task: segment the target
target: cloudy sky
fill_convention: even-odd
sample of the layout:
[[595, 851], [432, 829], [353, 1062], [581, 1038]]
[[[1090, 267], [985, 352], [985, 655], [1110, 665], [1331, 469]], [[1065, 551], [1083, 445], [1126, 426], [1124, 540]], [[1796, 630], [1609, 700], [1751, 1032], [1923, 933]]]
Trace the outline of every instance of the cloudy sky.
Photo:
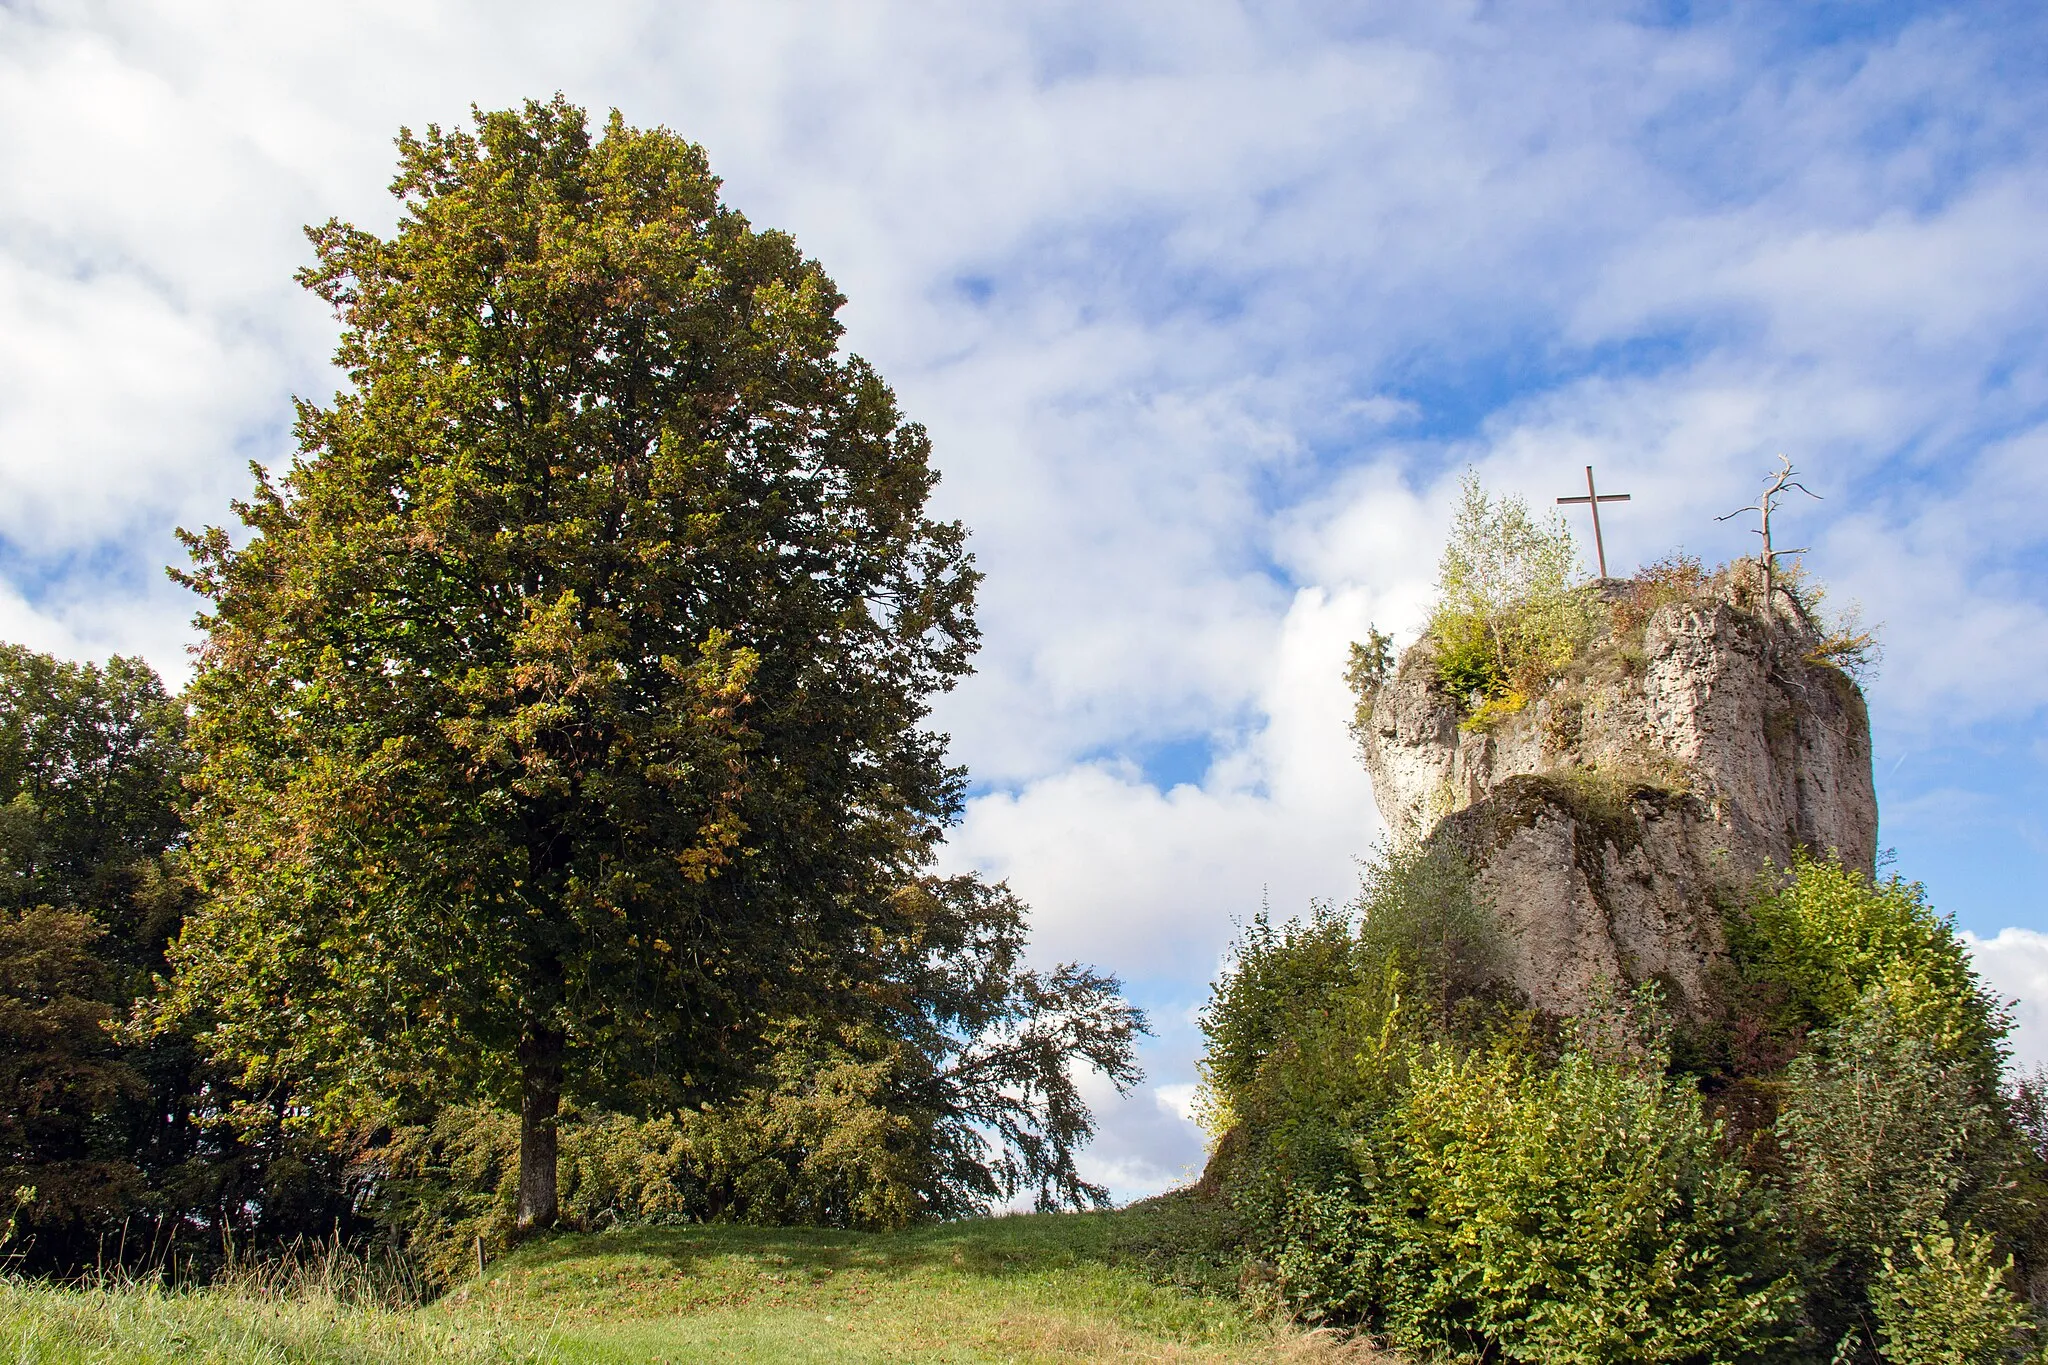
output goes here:
[[290, 396], [330, 394], [333, 321], [290, 281], [308, 253], [298, 227], [336, 215], [385, 230], [394, 132], [554, 93], [701, 141], [736, 208], [795, 234], [847, 293], [848, 345], [876, 362], [938, 445], [941, 512], [966, 519], [986, 573], [982, 669], [942, 710], [976, 794], [949, 856], [1010, 879], [1035, 907], [1038, 950], [1115, 969], [1156, 1019], [1147, 1088], [1106, 1108], [1092, 1169], [1126, 1195], [1170, 1184], [1202, 1158], [1184, 1110], [1200, 1038], [1193, 1021], [1236, 919], [1348, 894], [1380, 826], [1343, 729], [1342, 651], [1373, 622], [1412, 634], [1427, 598], [1450, 490], [1462, 469], [1540, 501], [1575, 488], [1586, 462], [1635, 499], [1608, 519], [1609, 560], [1622, 569], [1682, 546], [1715, 561], [1745, 551], [1744, 532], [1713, 517], [1745, 502], [1779, 450], [1826, 496], [1786, 514], [1816, 573], [1882, 624], [1889, 654], [1871, 691], [1885, 844], [1980, 943], [1987, 974], [2022, 1003], [2026, 1050], [2048, 1058], [2048, 748], [2039, 737], [2048, 683], [2048, 12], [2037, 5], [1724, 4], [914, 3], [70, 3], [0, 0], [0, 636], [80, 658], [135, 651], [182, 678], [194, 604], [164, 579], [175, 527], [223, 521], [251, 462], [285, 457]]

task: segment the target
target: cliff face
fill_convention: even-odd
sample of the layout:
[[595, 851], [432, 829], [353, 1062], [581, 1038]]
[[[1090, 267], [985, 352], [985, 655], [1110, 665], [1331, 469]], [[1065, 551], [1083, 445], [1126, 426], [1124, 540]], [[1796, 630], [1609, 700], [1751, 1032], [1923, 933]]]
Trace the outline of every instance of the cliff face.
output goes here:
[[[1814, 655], [1822, 637], [1788, 600], [1769, 614], [1758, 609], [1754, 566], [1742, 564], [1647, 612], [1639, 627], [1611, 629], [1539, 696], [1482, 731], [1460, 728], [1464, 710], [1437, 683], [1434, 647], [1425, 638], [1371, 696], [1361, 740], [1378, 805], [1397, 842], [1449, 838], [1466, 851], [1509, 940], [1514, 982], [1537, 1007], [1568, 1013], [1585, 1005], [1600, 976], [1633, 984], [1661, 978], [1682, 1012], [1704, 1006], [1711, 967], [1724, 950], [1719, 905], [1746, 890], [1767, 861], [1784, 867], [1799, 847], [1871, 871], [1878, 837], [1867, 712], [1853, 680]], [[1608, 579], [1597, 590], [1625, 622], [1644, 586]]]

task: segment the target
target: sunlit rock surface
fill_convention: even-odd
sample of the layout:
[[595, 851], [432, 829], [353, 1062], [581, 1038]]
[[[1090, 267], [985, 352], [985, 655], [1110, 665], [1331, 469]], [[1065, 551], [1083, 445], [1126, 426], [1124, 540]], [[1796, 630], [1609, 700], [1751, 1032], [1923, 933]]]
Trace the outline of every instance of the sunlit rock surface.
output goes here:
[[[1427, 639], [1408, 650], [1373, 698], [1361, 741], [1380, 810], [1396, 840], [1453, 839], [1473, 858], [1480, 883], [1509, 937], [1514, 983], [1540, 1008], [1569, 1013], [1586, 1005], [1601, 977], [1631, 985], [1660, 978], [1682, 1012], [1703, 1007], [1712, 965], [1724, 951], [1721, 905], [1745, 893], [1767, 863], [1785, 867], [1799, 847], [1870, 872], [1878, 843], [1867, 710], [1849, 676], [1816, 655], [1822, 633], [1782, 594], [1766, 615], [1754, 563], [1742, 562], [1684, 598], [1655, 608], [1636, 632], [1610, 632], [1541, 695], [1483, 731], [1460, 727], [1466, 712], [1436, 681], [1434, 653]], [[1612, 604], [1633, 590], [1628, 581], [1606, 580], [1597, 589]]]

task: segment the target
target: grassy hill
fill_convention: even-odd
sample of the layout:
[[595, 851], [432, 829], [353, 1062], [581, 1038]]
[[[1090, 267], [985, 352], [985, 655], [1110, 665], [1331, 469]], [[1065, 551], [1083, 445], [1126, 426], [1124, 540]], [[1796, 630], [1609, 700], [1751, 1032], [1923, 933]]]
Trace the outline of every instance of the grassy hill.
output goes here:
[[0, 1283], [0, 1358], [24, 1362], [205, 1362], [493, 1362], [1244, 1361], [1313, 1359], [1334, 1354], [1333, 1344], [1254, 1322], [1228, 1293], [1226, 1264], [1200, 1253], [1203, 1212], [1189, 1200], [1168, 1199], [1112, 1214], [1000, 1217], [889, 1234], [727, 1227], [645, 1228], [552, 1237], [497, 1262], [484, 1276], [427, 1306], [399, 1311], [346, 1303], [317, 1288], [281, 1295], [249, 1287], [171, 1293], [147, 1288], [65, 1290], [19, 1283]]

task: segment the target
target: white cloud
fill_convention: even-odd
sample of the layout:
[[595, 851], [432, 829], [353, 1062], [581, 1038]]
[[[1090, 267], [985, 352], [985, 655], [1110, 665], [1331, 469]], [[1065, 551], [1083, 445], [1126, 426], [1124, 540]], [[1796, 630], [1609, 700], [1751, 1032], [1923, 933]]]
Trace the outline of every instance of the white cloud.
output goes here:
[[1996, 995], [2013, 1003], [2014, 1029], [2010, 1038], [2015, 1066], [2026, 1068], [2048, 1065], [2048, 933], [2009, 926], [1987, 940], [1965, 931], [1960, 936], [1971, 951], [1980, 976]]
[[1077, 1161], [1084, 1177], [1109, 1187], [1121, 1200], [1141, 1197], [1190, 1183], [1199, 1176], [1207, 1155], [1204, 1136], [1182, 1108], [1192, 1096], [1192, 1085], [1140, 1087], [1120, 1097], [1107, 1085], [1092, 1080], [1083, 1086], [1083, 1093], [1100, 1122], [1100, 1135]]
[[1303, 590], [1278, 629], [1244, 659], [1266, 724], [1234, 742], [1226, 735], [1204, 780], [1161, 791], [1127, 764], [1085, 763], [973, 801], [949, 845], [948, 859], [1009, 882], [1034, 908], [1034, 952], [1046, 959], [1086, 958], [1110, 964], [1133, 978], [1205, 978], [1234, 929], [1267, 899], [1283, 912], [1299, 911], [1311, 897], [1342, 898], [1356, 886], [1355, 858], [1369, 850], [1381, 827], [1346, 728], [1352, 703], [1340, 680], [1348, 642], [1364, 634], [1363, 597]]
[[1196, 1122], [1194, 1104], [1198, 1089], [1197, 1084], [1190, 1082], [1152, 1087], [1155, 1101], [1161, 1110], [1191, 1124]]

